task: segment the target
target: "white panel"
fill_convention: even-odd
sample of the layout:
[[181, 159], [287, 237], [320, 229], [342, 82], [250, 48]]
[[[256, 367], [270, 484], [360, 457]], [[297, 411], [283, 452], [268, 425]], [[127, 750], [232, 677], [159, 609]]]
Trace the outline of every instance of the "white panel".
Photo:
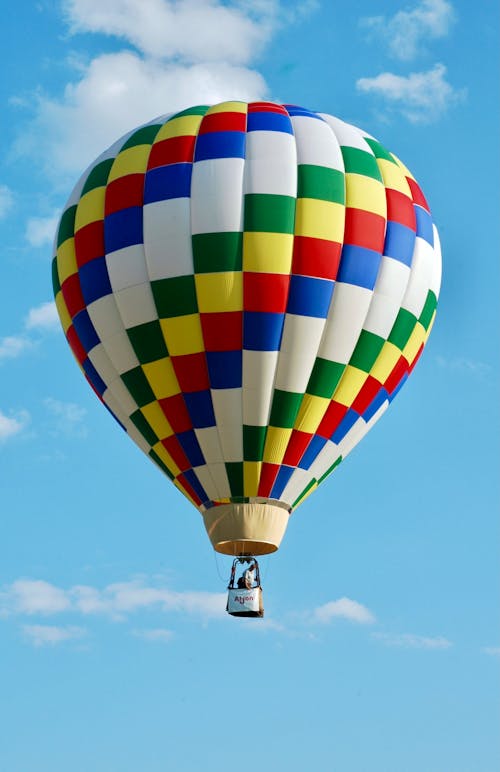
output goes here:
[[181, 276], [193, 273], [190, 215], [190, 198], [176, 198], [147, 204], [143, 210], [144, 244], [148, 274], [151, 280]]
[[318, 119], [305, 116], [292, 116], [291, 118], [297, 146], [297, 164], [308, 164], [324, 166], [339, 170], [344, 172], [344, 165], [341, 150], [335, 135], [328, 124]]
[[359, 418], [339, 444], [339, 448], [341, 452], [344, 459], [363, 438], [384, 413], [387, 409], [390, 401], [386, 400], [372, 417], [369, 422], [365, 422], [362, 418]]
[[243, 424], [263, 426], [267, 425], [269, 416], [278, 356], [278, 351], [253, 351], [243, 350]]
[[243, 422], [246, 425], [259, 426], [267, 426], [269, 420], [272, 392], [272, 386], [268, 389], [243, 389]]
[[114, 404], [118, 404], [123, 414], [128, 417], [138, 409], [138, 406], [120, 378], [118, 378], [108, 385], [107, 394], [111, 395], [112, 399], [115, 401]]
[[151, 449], [151, 447], [144, 438], [137, 428], [132, 422], [127, 419], [123, 423], [126, 429], [127, 433], [130, 437], [143, 452], [148, 456]]
[[284, 195], [295, 197], [297, 193], [296, 151], [293, 136], [284, 132], [268, 131], [252, 131], [247, 134], [246, 141], [246, 151], [244, 193], [262, 193]]
[[150, 282], [139, 285], [133, 286], [115, 293], [118, 309], [122, 318], [124, 327], [128, 329], [135, 326], [158, 319], [158, 315], [152, 294]]
[[358, 339], [366, 317], [372, 296], [372, 292], [368, 289], [341, 282], [336, 282], [323, 339], [318, 353], [319, 357], [344, 364], [348, 363]]
[[116, 369], [110, 359], [102, 343], [100, 343], [91, 350], [88, 355], [90, 360], [106, 385], [110, 384], [114, 380], [119, 377]]
[[328, 440], [325, 446], [324, 446], [311, 466], [309, 471], [312, 478], [319, 480], [335, 462], [341, 454], [340, 447], [330, 440]]
[[373, 152], [357, 128], [331, 115], [320, 113], [321, 116], [333, 130], [340, 145], [358, 148], [373, 155]]
[[435, 260], [434, 248], [428, 242], [418, 236], [415, 241], [415, 248], [412, 260], [411, 273], [406, 292], [402, 303], [402, 307], [409, 311], [418, 318], [423, 308], [431, 282], [431, 278], [433, 274], [433, 264]]
[[123, 322], [120, 315], [113, 295], [107, 295], [93, 302], [87, 306], [88, 313], [94, 327], [100, 339], [104, 340], [110, 337], [116, 333], [123, 330]]
[[206, 493], [209, 500], [215, 500], [220, 497], [218, 490], [209, 468], [206, 464], [202, 466], [194, 467], [193, 470]]
[[283, 501], [292, 506], [297, 498], [308, 484], [312, 478], [309, 470], [305, 470], [300, 468], [296, 468], [281, 495], [280, 500]]
[[223, 462], [223, 459], [217, 427], [207, 427], [205, 428], [198, 428], [194, 430], [204, 457], [208, 465], [209, 464]]
[[364, 325], [365, 329], [386, 339], [389, 335], [401, 305], [410, 275], [410, 268], [399, 261], [383, 255], [381, 262], [368, 313]]
[[118, 373], [122, 374], [138, 366], [139, 362], [132, 347], [127, 335], [123, 330], [102, 342], [105, 349], [113, 365]]
[[224, 461], [243, 461], [242, 410], [242, 388], [234, 389], [211, 389], [212, 402], [221, 444]]
[[434, 259], [432, 265], [432, 274], [429, 288], [435, 293], [436, 297], [439, 297], [442, 274], [442, 262], [441, 245], [438, 231], [435, 225], [433, 225], [434, 239]]
[[113, 293], [138, 284], [142, 284], [149, 281], [148, 273], [146, 269], [144, 248], [142, 244], [129, 246], [112, 252], [106, 255], [106, 263]]
[[325, 324], [325, 319], [313, 317], [286, 314], [276, 376], [275, 388], [293, 392], [302, 393], [306, 391], [307, 384], [316, 358]]
[[193, 234], [204, 233], [243, 231], [243, 203], [242, 194], [244, 159], [232, 158], [200, 160], [193, 164], [191, 187], [191, 226]]
[[209, 464], [208, 467], [216, 488], [218, 494], [216, 498], [222, 499], [223, 498], [231, 498], [231, 493], [230, 486], [225, 466], [222, 462], [219, 464]]

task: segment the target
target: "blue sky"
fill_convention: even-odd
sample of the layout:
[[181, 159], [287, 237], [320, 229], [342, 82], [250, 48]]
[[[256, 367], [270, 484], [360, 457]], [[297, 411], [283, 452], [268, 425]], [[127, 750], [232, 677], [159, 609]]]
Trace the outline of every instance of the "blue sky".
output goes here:
[[[80, 0], [20, 2], [4, 11], [2, 27], [0, 214], [3, 277], [0, 310], [0, 439], [2, 510], [0, 549], [0, 769], [10, 772], [100, 772], [225, 770], [323, 769], [345, 772], [493, 772], [498, 769], [499, 438], [498, 7], [493, 1], [327, 2], [168, 2], [164, 0]], [[75, 364], [54, 313], [50, 277], [51, 243], [59, 212], [82, 169], [122, 133], [160, 114], [198, 103], [229, 98], [273, 99], [333, 114], [366, 129], [407, 164], [425, 191], [441, 236], [444, 270], [437, 321], [422, 360], [389, 411], [340, 468], [294, 515], [280, 552], [262, 560], [266, 620], [235, 620], [224, 615], [224, 591], [231, 560], [213, 554], [198, 514], [123, 434], [95, 398]]]

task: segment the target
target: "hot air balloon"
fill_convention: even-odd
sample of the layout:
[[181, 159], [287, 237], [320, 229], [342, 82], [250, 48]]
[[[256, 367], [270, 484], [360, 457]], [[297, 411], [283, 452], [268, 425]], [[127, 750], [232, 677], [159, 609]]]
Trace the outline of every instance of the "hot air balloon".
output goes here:
[[55, 299], [65, 335], [90, 386], [130, 437], [200, 512], [215, 551], [233, 556], [264, 555], [278, 549], [292, 512], [332, 472], [386, 410], [410, 374], [425, 345], [434, 320], [441, 275], [440, 241], [422, 190], [401, 161], [367, 133], [331, 115], [276, 103], [231, 101], [165, 115], [130, 132], [101, 155], [82, 175], [63, 212], [56, 237], [53, 277]]

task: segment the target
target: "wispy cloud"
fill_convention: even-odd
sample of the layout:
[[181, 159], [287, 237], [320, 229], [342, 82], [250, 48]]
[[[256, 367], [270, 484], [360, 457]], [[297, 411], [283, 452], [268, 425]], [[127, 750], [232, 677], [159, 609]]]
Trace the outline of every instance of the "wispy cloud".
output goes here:
[[28, 330], [52, 330], [60, 328], [60, 323], [55, 303], [51, 300], [29, 310], [25, 322], [25, 328]]
[[491, 371], [491, 365], [480, 361], [464, 357], [454, 357], [448, 358], [438, 355], [435, 358], [436, 364], [443, 369], [447, 369], [453, 372], [482, 377], [488, 375]]
[[170, 643], [174, 635], [173, 631], [161, 628], [155, 628], [151, 629], [135, 629], [132, 631], [132, 635], [141, 639], [149, 642]]
[[4, 360], [14, 359], [18, 357], [33, 345], [32, 341], [26, 336], [22, 334], [18, 335], [5, 336], [0, 340], [0, 362]]
[[486, 647], [482, 647], [481, 651], [489, 656], [500, 657], [500, 646], [490, 646]]
[[80, 627], [72, 626], [61, 627], [45, 625], [24, 625], [23, 630], [24, 634], [31, 644], [36, 647], [53, 646], [71, 640], [82, 639], [86, 634], [86, 630]]
[[54, 429], [56, 433], [74, 437], [82, 438], [87, 436], [88, 432], [85, 422], [87, 411], [83, 407], [71, 402], [65, 402], [49, 397], [44, 399], [43, 403], [47, 410], [55, 420]]
[[405, 633], [401, 634], [386, 633], [380, 632], [374, 632], [370, 634], [374, 639], [387, 646], [394, 647], [417, 649], [438, 650], [448, 649], [453, 645], [451, 641], [443, 637], [431, 637]]
[[19, 579], [3, 590], [3, 609], [11, 613], [31, 615], [35, 614], [50, 615], [59, 613], [71, 609], [71, 602], [65, 591], [43, 580]]
[[445, 37], [449, 32], [455, 20], [455, 12], [451, 3], [446, 0], [423, 0], [412, 9], [399, 11], [391, 17], [380, 15], [362, 18], [361, 24], [375, 38], [384, 41], [390, 54], [395, 58], [406, 61], [414, 59], [420, 54], [426, 51], [430, 42]]
[[10, 415], [11, 416], [4, 414], [0, 409], [0, 443], [9, 439], [16, 435], [20, 434], [28, 424], [30, 419], [29, 413], [26, 411], [19, 411]]
[[338, 618], [361, 624], [372, 624], [375, 620], [375, 616], [369, 609], [356, 601], [343, 596], [342, 598], [329, 602], [317, 608], [313, 612], [312, 617], [315, 622], [323, 624], [329, 623], [334, 619]]
[[464, 100], [466, 94], [465, 90], [457, 90], [446, 80], [447, 70], [443, 64], [437, 63], [433, 68], [425, 72], [415, 72], [405, 76], [397, 75], [390, 72], [385, 72], [371, 78], [361, 78], [356, 83], [357, 89], [363, 93], [372, 94], [382, 99], [390, 110], [401, 115], [412, 123], [430, 123], [436, 121], [451, 107]]
[[13, 194], [11, 190], [8, 186], [4, 185], [0, 185], [0, 220], [5, 218], [9, 214], [13, 207], [14, 203], [14, 198]]
[[38, 217], [30, 218], [27, 222], [25, 234], [25, 238], [32, 247], [41, 247], [47, 245], [51, 245], [53, 241], [59, 218], [59, 212], [50, 216], [44, 217]]
[[0, 341], [0, 364], [5, 361], [18, 358], [35, 345], [38, 340], [32, 335], [37, 332], [44, 333], [58, 330], [60, 326], [58, 319], [56, 307], [54, 301], [48, 301], [30, 309], [25, 317], [23, 330], [17, 334], [4, 336]]

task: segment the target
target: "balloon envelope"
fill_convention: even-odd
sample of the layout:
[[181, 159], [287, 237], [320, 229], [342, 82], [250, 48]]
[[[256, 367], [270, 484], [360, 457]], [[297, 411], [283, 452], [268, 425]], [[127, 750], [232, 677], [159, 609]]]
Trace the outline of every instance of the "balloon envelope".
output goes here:
[[277, 549], [291, 512], [323, 481], [381, 416], [411, 372], [425, 344], [434, 319], [441, 273], [439, 240], [425, 199], [415, 179], [398, 158], [365, 132], [330, 115], [272, 103], [228, 102], [207, 107], [200, 106], [158, 119], [128, 134], [97, 159], [83, 175], [61, 215], [52, 273], [56, 303], [67, 339], [90, 385], [128, 434], [201, 512], [214, 547], [222, 552], [262, 554]]

